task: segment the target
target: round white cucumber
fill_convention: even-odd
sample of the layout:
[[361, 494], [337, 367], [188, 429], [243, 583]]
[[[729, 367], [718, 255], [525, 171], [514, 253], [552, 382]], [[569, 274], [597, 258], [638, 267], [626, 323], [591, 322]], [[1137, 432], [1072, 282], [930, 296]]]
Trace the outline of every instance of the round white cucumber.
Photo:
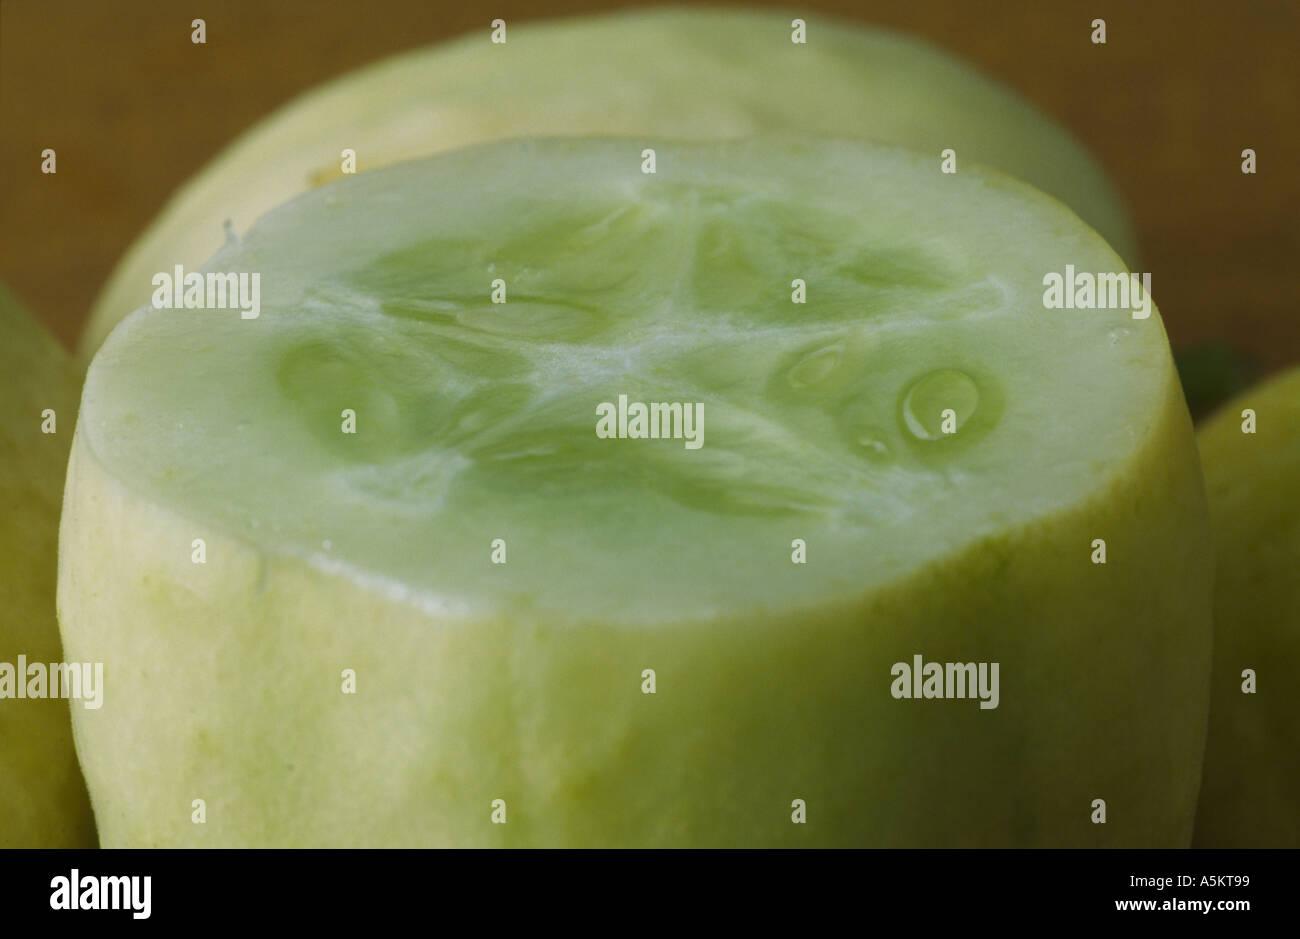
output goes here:
[[[61, 619], [71, 654], [104, 661], [112, 680], [101, 710], [75, 712], [78, 745], [106, 845], [1186, 845], [1199, 781], [1209, 683], [1211, 548], [1193, 435], [1160, 320], [1115, 310], [1045, 310], [1042, 281], [1048, 271], [1124, 271], [1117, 254], [1061, 205], [1011, 178], [972, 171], [945, 177], [930, 157], [858, 142], [760, 139], [711, 143], [557, 139], [471, 148], [346, 179], [277, 208], [210, 262], [208, 272], [260, 274], [260, 316], [245, 320], [238, 309], [140, 309], [112, 335], [87, 374], [62, 530]], [[598, 435], [602, 409], [638, 403], [684, 405], [658, 438]], [[914, 660], [973, 666], [943, 671], [951, 697], [896, 697], [896, 665]]]
[[1300, 674], [1300, 489], [1300, 369], [1293, 369], [1241, 394], [1204, 425], [1198, 433], [1217, 552], [1214, 675], [1204, 781], [1196, 823], [1196, 846], [1223, 848], [1300, 847], [1300, 711], [1296, 677]]
[[506, 43], [493, 43], [488, 28], [450, 42], [405, 53], [344, 76], [295, 100], [246, 132], [178, 191], [120, 262], [92, 309], [80, 352], [87, 362], [111, 329], [129, 312], [149, 301], [155, 273], [203, 264], [221, 245], [227, 219], [239, 233], [273, 206], [341, 174], [344, 150], [353, 150], [360, 171], [468, 145], [509, 137], [569, 135], [645, 135], [694, 139], [731, 138], [772, 130], [862, 137], [914, 147], [939, 163], [943, 150], [953, 149], [957, 171], [982, 162], [1029, 182], [1067, 203], [1133, 264], [1136, 250], [1126, 213], [1115, 187], [1076, 139], [1015, 92], [916, 37], [804, 13], [806, 43], [793, 42], [792, 15], [770, 12], [665, 8], [507, 26]]
[[0, 418], [0, 623], [0, 848], [78, 848], [95, 846], [95, 836], [88, 798], [74, 752], [68, 699], [50, 696], [52, 674], [63, 661], [55, 612], [58, 519], [68, 453], [76, 421], [78, 376], [63, 349], [35, 322], [4, 287], [0, 286], [0, 378], [4, 403]]

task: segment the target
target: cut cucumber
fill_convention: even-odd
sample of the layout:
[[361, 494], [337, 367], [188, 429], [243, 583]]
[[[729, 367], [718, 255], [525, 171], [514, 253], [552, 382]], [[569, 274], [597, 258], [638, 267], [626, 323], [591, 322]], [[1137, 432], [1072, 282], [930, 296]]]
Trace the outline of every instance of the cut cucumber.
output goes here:
[[[1295, 676], [1300, 675], [1300, 449], [1300, 369], [1292, 369], [1249, 390], [1221, 409], [1198, 433], [1217, 551], [1213, 689], [1203, 788], [1196, 822], [1195, 845], [1218, 848], [1300, 847], [1300, 700]], [[1246, 420], [1254, 433], [1242, 433]]]
[[1025, 180], [1067, 203], [1133, 264], [1136, 251], [1126, 212], [1114, 186], [1076, 139], [1020, 96], [919, 38], [806, 13], [806, 43], [792, 43], [792, 15], [767, 11], [664, 9], [509, 25], [505, 44], [493, 43], [488, 28], [447, 43], [403, 54], [337, 79], [282, 108], [235, 141], [177, 193], [122, 260], [94, 305], [81, 350], [86, 362], [125, 314], [149, 301], [153, 276], [178, 264], [195, 269], [220, 248], [226, 219], [241, 233], [271, 207], [341, 174], [343, 150], [352, 149], [360, 171], [500, 138], [566, 135], [644, 135], [693, 139], [729, 138], [776, 131], [863, 137], [917, 148], [938, 164], [943, 149], [955, 150], [958, 172], [982, 162]]
[[[209, 263], [209, 270], [261, 273], [261, 316], [242, 320], [239, 310], [138, 310], [114, 333], [88, 374], [63, 520], [61, 614], [71, 653], [103, 660], [116, 679], [103, 709], [74, 715], [103, 840], [110, 845], [1009, 844], [1186, 845], [1198, 786], [1208, 688], [1211, 566], [1206, 511], [1189, 421], [1159, 316], [1043, 309], [1046, 271], [1123, 271], [1115, 252], [1061, 205], [1009, 177], [972, 172], [946, 177], [930, 157], [848, 141], [762, 140], [706, 144], [608, 140], [506, 142], [360, 175], [306, 195], [271, 213]], [[892, 665], [925, 661], [1000, 663], [1000, 704], [892, 698]], [[598, 437], [598, 408], [626, 402], [703, 404], [703, 441]], [[492, 800], [506, 800], [508, 823], [490, 823]], [[340, 693], [343, 669], [356, 670], [357, 694]], [[1092, 564], [1095, 538], [1107, 540], [1108, 564]], [[655, 148], [657, 174], [642, 173], [643, 148]], [[808, 822], [791, 823], [793, 800], [806, 800]], [[655, 669], [656, 694], [642, 694], [643, 670]], [[1095, 798], [1110, 806], [1106, 824], [1093, 823]], [[206, 823], [191, 822], [194, 799], [206, 800]], [[807, 303], [792, 303], [793, 280], [806, 282]]]
[[88, 798], [74, 751], [68, 700], [55, 697], [27, 697], [28, 690], [48, 695], [50, 666], [62, 661], [55, 607], [58, 518], [68, 454], [76, 421], [78, 376], [63, 349], [35, 322], [4, 287], [0, 286], [0, 380], [3, 390], [3, 410], [0, 414], [0, 737], [0, 848], [86, 848], [96, 843]]

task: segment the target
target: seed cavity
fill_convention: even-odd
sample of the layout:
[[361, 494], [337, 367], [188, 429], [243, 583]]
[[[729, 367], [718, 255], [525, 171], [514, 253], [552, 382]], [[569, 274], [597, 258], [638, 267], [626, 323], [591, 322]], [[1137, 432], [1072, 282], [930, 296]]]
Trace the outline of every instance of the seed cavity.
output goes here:
[[[916, 439], [924, 441], [936, 441], [960, 432], [977, 410], [980, 400], [979, 388], [973, 378], [963, 371], [955, 369], [943, 369], [929, 372], [911, 384], [903, 398], [901, 408], [902, 423], [907, 432]], [[951, 424], [944, 425], [950, 418]]]
[[817, 350], [807, 355], [791, 368], [787, 374], [787, 381], [792, 388], [798, 390], [806, 390], [822, 384], [839, 365], [843, 356], [844, 344], [837, 342]]
[[860, 396], [849, 400], [839, 409], [838, 422], [843, 439], [856, 454], [873, 462], [881, 462], [891, 459], [891, 452], [885, 432], [878, 422], [881, 410], [873, 397]]
[[890, 449], [883, 439], [883, 434], [877, 427], [869, 427], [862, 430], [856, 437], [856, 442], [867, 457], [879, 461], [888, 459], [890, 455]]

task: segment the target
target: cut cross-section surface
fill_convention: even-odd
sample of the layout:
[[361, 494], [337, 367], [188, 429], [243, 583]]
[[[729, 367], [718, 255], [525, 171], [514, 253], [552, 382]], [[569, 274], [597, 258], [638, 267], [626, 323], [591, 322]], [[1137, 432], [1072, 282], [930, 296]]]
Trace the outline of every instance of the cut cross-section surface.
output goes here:
[[[661, 148], [659, 173], [641, 173], [639, 148], [627, 143], [513, 144], [358, 178], [275, 212], [213, 268], [262, 274], [262, 314], [253, 322], [226, 311], [144, 311], [126, 328], [91, 376], [86, 430], [92, 450], [155, 496], [281, 551], [320, 556], [396, 580], [465, 612], [490, 614], [523, 602], [555, 617], [650, 622], [710, 609], [787, 607], [854, 593], [988, 533], [1070, 506], [1132, 458], [1166, 377], [1165, 339], [1157, 322], [1110, 342], [1129, 311], [1075, 313], [1042, 308], [1042, 276], [1070, 261], [1083, 270], [1122, 270], [1117, 257], [1082, 225], [1059, 235], [1069, 216], [1026, 188], [986, 176], [951, 181], [924, 159], [845, 144], [822, 151], [799, 143]], [[596, 405], [627, 401], [703, 405], [703, 447], [688, 449], [679, 441], [598, 439]], [[470, 548], [498, 535], [532, 560], [502, 576]], [[771, 565], [794, 535], [817, 544], [816, 565]], [[357, 412], [357, 434], [341, 433], [343, 410]], [[792, 302], [794, 279], [806, 281], [806, 303]], [[942, 434], [942, 413], [953, 409], [956, 433]], [[703, 558], [729, 559], [699, 578]], [[589, 585], [572, 590], [575, 565]], [[506, 302], [492, 301], [497, 278]]]

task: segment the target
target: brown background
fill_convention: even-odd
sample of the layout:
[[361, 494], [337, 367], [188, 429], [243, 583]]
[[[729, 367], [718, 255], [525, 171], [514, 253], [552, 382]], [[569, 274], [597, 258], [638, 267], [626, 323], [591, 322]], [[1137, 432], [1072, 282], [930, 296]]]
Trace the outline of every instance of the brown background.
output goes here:
[[[1070, 1], [985, 3], [967, 0], [826, 1], [780, 5], [796, 14], [819, 10], [920, 32], [1010, 84], [1074, 131], [1110, 170], [1133, 209], [1147, 271], [1175, 346], [1221, 339], [1255, 354], [1264, 373], [1300, 359], [1296, 279], [1300, 272], [1300, 153], [1297, 115], [1300, 90], [1300, 2]], [[620, 4], [563, 0], [546, 5], [494, 0], [490, 8], [415, 0], [276, 0], [113, 0], [0, 0], [0, 277], [69, 347], [74, 344], [89, 306], [119, 256], [176, 188], [244, 128], [311, 85], [387, 54], [487, 26], [498, 15], [510, 22], [609, 8]], [[1242, 175], [1239, 152], [1249, 146], [1258, 152], [1259, 174]], [[58, 175], [40, 174], [40, 152], [50, 146], [58, 152]], [[191, 44], [189, 23], [197, 15], [207, 19], [207, 45]], [[1108, 45], [1095, 47], [1089, 39], [1093, 17], [1106, 18]]]

